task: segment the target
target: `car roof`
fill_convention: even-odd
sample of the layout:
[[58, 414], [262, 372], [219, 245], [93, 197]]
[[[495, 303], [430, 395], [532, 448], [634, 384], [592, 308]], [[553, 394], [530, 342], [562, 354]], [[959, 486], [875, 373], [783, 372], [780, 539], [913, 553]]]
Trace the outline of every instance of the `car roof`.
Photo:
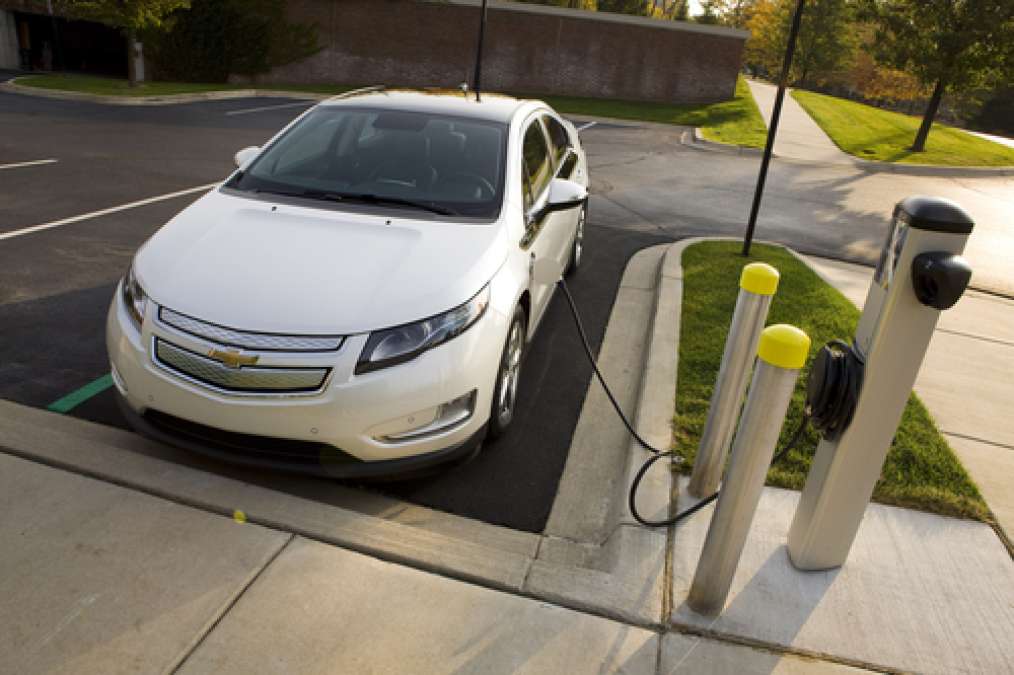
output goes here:
[[516, 112], [522, 108], [540, 104], [535, 101], [516, 98], [501, 94], [483, 92], [477, 99], [475, 93], [452, 89], [390, 89], [379, 87], [373, 87], [337, 96], [322, 103], [325, 106], [366, 106], [387, 109], [429, 113], [472, 118], [509, 124]]

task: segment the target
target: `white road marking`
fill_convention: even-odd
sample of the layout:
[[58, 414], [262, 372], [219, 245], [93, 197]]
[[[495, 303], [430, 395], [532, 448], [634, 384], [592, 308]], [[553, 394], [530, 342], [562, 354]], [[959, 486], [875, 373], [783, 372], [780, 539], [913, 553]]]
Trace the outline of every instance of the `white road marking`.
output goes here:
[[219, 183], [212, 183], [145, 199], [80, 215], [36, 225], [8, 232], [0, 233], [0, 241], [83, 221], [122, 211], [131, 209], [203, 191], [209, 190]]
[[316, 105], [318, 102], [314, 100], [309, 101], [302, 101], [290, 103], [236, 110], [224, 112], [227, 116], [248, 114], [285, 108]]
[[43, 159], [37, 160], [27, 161], [3, 165], [0, 165], [0, 170], [42, 165], [56, 163], [58, 159]]
[[577, 132], [581, 132], [594, 126], [598, 124], [598, 122], [596, 121], [591, 121], [577, 128]]

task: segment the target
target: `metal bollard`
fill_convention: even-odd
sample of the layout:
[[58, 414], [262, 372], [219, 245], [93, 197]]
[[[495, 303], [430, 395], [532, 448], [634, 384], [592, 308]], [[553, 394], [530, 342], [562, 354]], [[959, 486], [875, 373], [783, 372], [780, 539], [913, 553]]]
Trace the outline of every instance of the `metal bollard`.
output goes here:
[[746, 389], [759, 337], [766, 321], [772, 298], [777, 289], [780, 275], [775, 268], [765, 263], [750, 263], [743, 268], [740, 281], [740, 290], [725, 346], [722, 360], [710, 404], [708, 416], [700, 442], [688, 488], [690, 494], [699, 498], [710, 496], [718, 489], [737, 419]]
[[763, 331], [759, 341], [757, 365], [743, 415], [736, 434], [729, 467], [705, 541], [687, 601], [692, 609], [701, 614], [716, 614], [724, 607], [748, 534], [800, 369], [805, 363], [810, 345], [810, 338], [798, 328], [783, 324], [769, 327]]

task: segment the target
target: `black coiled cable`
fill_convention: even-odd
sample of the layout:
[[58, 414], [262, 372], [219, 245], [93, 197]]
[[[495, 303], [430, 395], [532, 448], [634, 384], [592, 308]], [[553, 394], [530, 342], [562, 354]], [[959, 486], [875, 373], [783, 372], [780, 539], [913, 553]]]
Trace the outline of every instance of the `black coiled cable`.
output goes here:
[[[585, 353], [595, 374], [614, 409], [629, 433], [640, 446], [652, 454], [639, 469], [632, 482], [628, 495], [628, 505], [632, 516], [639, 524], [649, 527], [666, 527], [674, 524], [698, 511], [714, 501], [719, 496], [720, 490], [705, 498], [693, 506], [666, 519], [655, 521], [644, 518], [639, 512], [636, 505], [636, 492], [643, 478], [654, 463], [664, 457], [674, 457], [683, 460], [671, 450], [662, 451], [649, 444], [636, 431], [628, 419], [611, 391], [598, 367], [595, 357], [573, 298], [563, 277], [557, 283], [564, 295], [569, 307], [583, 345]], [[810, 418], [808, 413], [804, 413], [802, 420], [790, 440], [773, 458], [772, 464], [776, 463], [786, 456], [802, 437], [803, 433]]]
[[808, 381], [806, 408], [815, 428], [828, 440], [835, 440], [851, 422], [857, 406], [863, 380], [865, 363], [864, 357], [855, 343], [850, 344], [840, 340], [832, 340], [823, 347], [813, 362]]

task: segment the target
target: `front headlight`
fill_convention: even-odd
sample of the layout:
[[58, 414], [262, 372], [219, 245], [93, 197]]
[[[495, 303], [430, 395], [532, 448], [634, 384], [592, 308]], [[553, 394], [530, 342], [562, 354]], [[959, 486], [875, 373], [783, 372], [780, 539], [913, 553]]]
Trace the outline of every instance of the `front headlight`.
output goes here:
[[356, 374], [365, 373], [405, 362], [461, 334], [482, 317], [489, 303], [489, 284], [464, 304], [439, 315], [414, 323], [371, 333], [356, 366]]
[[132, 263], [122, 281], [122, 297], [125, 305], [137, 329], [140, 331], [147, 302], [147, 295], [135, 276]]

